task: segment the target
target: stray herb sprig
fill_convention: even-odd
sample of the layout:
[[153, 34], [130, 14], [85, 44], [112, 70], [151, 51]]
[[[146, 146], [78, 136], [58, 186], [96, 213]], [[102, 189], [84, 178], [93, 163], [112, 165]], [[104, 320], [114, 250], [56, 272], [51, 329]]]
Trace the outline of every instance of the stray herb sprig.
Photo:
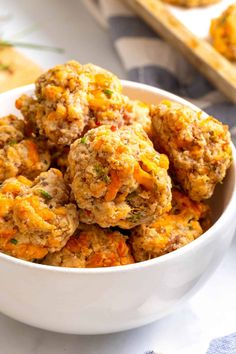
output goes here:
[[9, 70], [10, 66], [9, 64], [1, 63], [0, 64], [0, 70], [5, 71]]
[[111, 97], [113, 93], [113, 91], [109, 89], [104, 89], [103, 92], [108, 98], [112, 98]]
[[63, 53], [64, 51], [64, 49], [56, 47], [44, 45], [31, 43], [20, 42], [14, 41], [0, 40], [0, 48], [3, 47], [19, 47], [32, 49], [49, 51], [59, 53]]
[[52, 196], [46, 191], [42, 189], [39, 190], [39, 191], [42, 197], [46, 200], [51, 200], [52, 198]]
[[10, 243], [14, 244], [15, 245], [19, 242], [14, 238], [13, 237], [10, 241]]

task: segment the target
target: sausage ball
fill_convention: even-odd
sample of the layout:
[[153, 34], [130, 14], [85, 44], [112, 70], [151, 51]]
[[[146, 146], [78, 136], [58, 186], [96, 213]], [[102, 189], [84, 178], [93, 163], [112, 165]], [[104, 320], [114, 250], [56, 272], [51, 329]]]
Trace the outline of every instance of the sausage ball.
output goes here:
[[121, 85], [119, 80], [116, 76], [105, 70], [92, 64], [82, 65], [75, 61], [71, 61], [61, 65], [56, 66], [40, 76], [36, 83], [35, 100], [25, 95], [16, 101], [16, 107], [21, 110], [26, 119], [30, 120], [34, 119], [41, 134], [46, 136], [57, 145], [69, 145], [77, 138], [81, 136], [88, 124], [93, 126], [100, 125], [99, 120], [121, 120], [122, 116], [120, 112], [123, 108], [121, 104], [123, 101], [121, 94]]
[[22, 236], [24, 241], [24, 236], [19, 233], [19, 231], [14, 221], [13, 216], [13, 211], [15, 200], [18, 196], [23, 195], [29, 192], [32, 182], [26, 178], [22, 176], [18, 176], [17, 178], [10, 178], [3, 182], [0, 188], [0, 251], [6, 254], [19, 258], [31, 261], [38, 258], [42, 258], [48, 253], [45, 249], [30, 242], [22, 242]]
[[184, 194], [174, 189], [172, 197], [172, 203], [173, 203], [171, 211], [161, 216], [151, 225], [141, 225], [133, 229], [131, 232], [130, 242], [135, 260], [138, 262], [161, 256], [162, 255], [173, 251], [191, 242], [200, 236], [204, 232], [204, 228], [201, 225], [201, 219], [204, 225], [209, 224], [209, 208], [202, 203], [194, 202]]
[[213, 47], [223, 55], [230, 60], [236, 60], [236, 3], [227, 8], [219, 17], [214, 19], [211, 21], [210, 34], [212, 38]]
[[230, 140], [230, 135], [227, 127], [212, 117], [208, 116], [202, 112], [198, 112], [179, 104], [167, 101], [164, 101], [158, 105], [152, 107], [152, 122], [156, 132], [155, 144], [160, 152], [166, 153], [169, 158], [173, 176], [181, 185], [192, 200], [199, 201], [210, 198], [212, 195], [216, 184], [222, 182], [231, 163], [232, 155]]
[[26, 95], [22, 95], [16, 102], [16, 107], [20, 109], [28, 124], [29, 130], [38, 132], [46, 137], [57, 146], [64, 146], [69, 145], [78, 138], [84, 135], [87, 130], [106, 124], [110, 124], [118, 126], [129, 124], [136, 121], [144, 122], [144, 129], [149, 129], [151, 120], [149, 114], [149, 107], [144, 104], [130, 101], [126, 96], [122, 95], [122, 87], [118, 78], [110, 72], [92, 64], [82, 65], [75, 61], [70, 61], [64, 64], [56, 66], [40, 76], [36, 83], [35, 97], [30, 97]]
[[72, 190], [76, 201], [80, 209], [80, 220], [86, 224], [97, 223], [102, 227], [117, 226], [128, 229], [145, 222], [151, 222], [160, 215], [170, 209], [171, 201], [171, 180], [167, 173], [169, 161], [167, 157], [156, 152], [146, 134], [139, 124], [131, 127], [127, 126], [118, 129], [114, 126], [101, 126], [86, 133], [84, 137], [74, 142], [71, 147], [68, 159]]
[[1, 187], [0, 192], [0, 250], [5, 253], [23, 259], [31, 261], [45, 257], [48, 252], [54, 252], [58, 251], [65, 245], [69, 238], [75, 231], [78, 226], [78, 216], [76, 206], [69, 201], [69, 192], [66, 186], [60, 171], [55, 169], [51, 169], [47, 172], [41, 173], [33, 183], [21, 176], [17, 178], [12, 178], [5, 181]]
[[10, 143], [11, 144], [19, 142], [24, 139], [24, 134], [25, 124], [23, 120], [18, 118], [14, 115], [10, 114], [10, 115], [3, 117], [0, 118], [0, 149], [4, 147], [5, 145]]
[[161, 0], [163, 1], [167, 3], [168, 3], [179, 6], [184, 7], [190, 8], [195, 7], [199, 7], [206, 6], [219, 2], [219, 0]]
[[61, 251], [50, 254], [43, 260], [43, 264], [56, 266], [80, 268], [86, 268], [107, 267], [131, 264], [135, 262], [131, 254], [130, 249], [127, 243], [127, 237], [121, 234], [120, 232], [107, 229], [102, 229], [96, 225], [85, 225], [81, 228], [69, 239], [66, 245]]
[[51, 159], [48, 151], [45, 147], [44, 142], [26, 139], [19, 142], [15, 141], [9, 141], [9, 143], [4, 145], [4, 147], [0, 149], [0, 183], [8, 178], [17, 176], [21, 174], [29, 178], [34, 178], [38, 175], [43, 171], [45, 171], [49, 168]]

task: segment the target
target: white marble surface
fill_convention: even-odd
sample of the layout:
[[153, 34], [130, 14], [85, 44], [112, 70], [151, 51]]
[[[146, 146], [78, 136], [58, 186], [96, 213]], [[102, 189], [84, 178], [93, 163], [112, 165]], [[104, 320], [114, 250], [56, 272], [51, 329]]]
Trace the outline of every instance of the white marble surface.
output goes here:
[[[142, 328], [117, 334], [97, 336], [74, 336], [58, 334], [44, 331], [21, 324], [0, 314], [0, 354], [142, 354], [146, 351], [151, 350], [165, 354], [204, 354], [210, 340], [215, 337], [226, 335], [236, 330], [236, 309], [235, 305], [236, 285], [235, 279], [236, 267], [236, 239], [223, 262], [213, 276], [204, 287], [190, 302], [173, 314], [155, 323]], [[25, 41], [59, 46], [65, 49], [64, 55], [28, 50], [24, 51], [45, 68], [72, 58], [76, 59], [84, 63], [90, 61], [111, 69], [124, 79], [125, 74], [113, 48], [109, 35], [97, 25], [84, 9], [80, 0], [43, 0], [39, 1], [25, 0], [8, 0], [7, 5], [5, 0], [0, 0], [0, 14], [7, 11], [12, 15], [12, 19], [6, 24], [4, 29], [6, 34], [11, 35], [32, 25], [38, 24], [38, 30], [21, 39]]]

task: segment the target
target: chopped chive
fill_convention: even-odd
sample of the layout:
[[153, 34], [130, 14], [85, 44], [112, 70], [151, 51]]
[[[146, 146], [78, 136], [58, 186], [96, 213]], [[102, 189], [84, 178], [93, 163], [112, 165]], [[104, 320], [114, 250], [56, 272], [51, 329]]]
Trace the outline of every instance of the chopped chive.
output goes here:
[[10, 241], [10, 243], [14, 244], [15, 245], [19, 242], [14, 238], [13, 237]]
[[103, 180], [105, 183], [109, 183], [110, 182], [110, 178], [107, 173], [108, 172], [107, 169], [102, 167], [101, 165], [97, 164], [94, 167], [94, 168], [99, 179]]
[[135, 198], [137, 197], [137, 192], [131, 192], [131, 193], [127, 195], [126, 199], [129, 203], [130, 202]]
[[109, 183], [110, 181], [110, 177], [109, 176], [105, 174], [102, 178], [102, 179], [105, 183]]
[[17, 141], [13, 140], [11, 141], [9, 141], [8, 144], [9, 145], [11, 146], [17, 144]]
[[137, 222], [142, 218], [143, 214], [142, 212], [134, 212], [134, 213], [130, 215], [127, 219], [129, 222], [135, 223]]
[[109, 98], [112, 96], [113, 92], [113, 91], [109, 89], [105, 89], [104, 88], [103, 93]]
[[64, 53], [64, 49], [56, 47], [54, 47], [43, 45], [31, 43], [27, 43], [21, 42], [12, 41], [0, 40], [0, 47], [20, 47], [32, 49], [49, 51], [54, 52], [60, 53]]
[[4, 71], [9, 69], [11, 67], [9, 66], [11, 65], [7, 64], [0, 63], [0, 70]]
[[51, 200], [52, 198], [52, 196], [46, 191], [41, 189], [39, 190], [41, 195], [41, 196], [47, 200]]
[[85, 144], [86, 144], [86, 137], [84, 137], [86, 136], [82, 137], [80, 143]]

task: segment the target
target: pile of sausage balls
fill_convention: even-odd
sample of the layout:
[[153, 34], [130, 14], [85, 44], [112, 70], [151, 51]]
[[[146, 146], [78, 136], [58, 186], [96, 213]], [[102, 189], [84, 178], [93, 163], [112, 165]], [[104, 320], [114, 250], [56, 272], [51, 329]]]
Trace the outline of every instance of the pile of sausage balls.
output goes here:
[[0, 118], [0, 251], [8, 255], [32, 262], [65, 267], [106, 267], [130, 264], [151, 259], [178, 249], [199, 237], [211, 224], [209, 207], [203, 202], [212, 196], [215, 186], [223, 180], [232, 160], [230, 136], [228, 128], [214, 118], [167, 100], [153, 106], [132, 100], [122, 94], [122, 87], [118, 78], [110, 72], [91, 64], [82, 65], [75, 61], [70, 61], [62, 65], [56, 66], [39, 77], [35, 84], [35, 90], [33, 96], [23, 95], [16, 100], [16, 107], [19, 111], [19, 117], [11, 115]]

